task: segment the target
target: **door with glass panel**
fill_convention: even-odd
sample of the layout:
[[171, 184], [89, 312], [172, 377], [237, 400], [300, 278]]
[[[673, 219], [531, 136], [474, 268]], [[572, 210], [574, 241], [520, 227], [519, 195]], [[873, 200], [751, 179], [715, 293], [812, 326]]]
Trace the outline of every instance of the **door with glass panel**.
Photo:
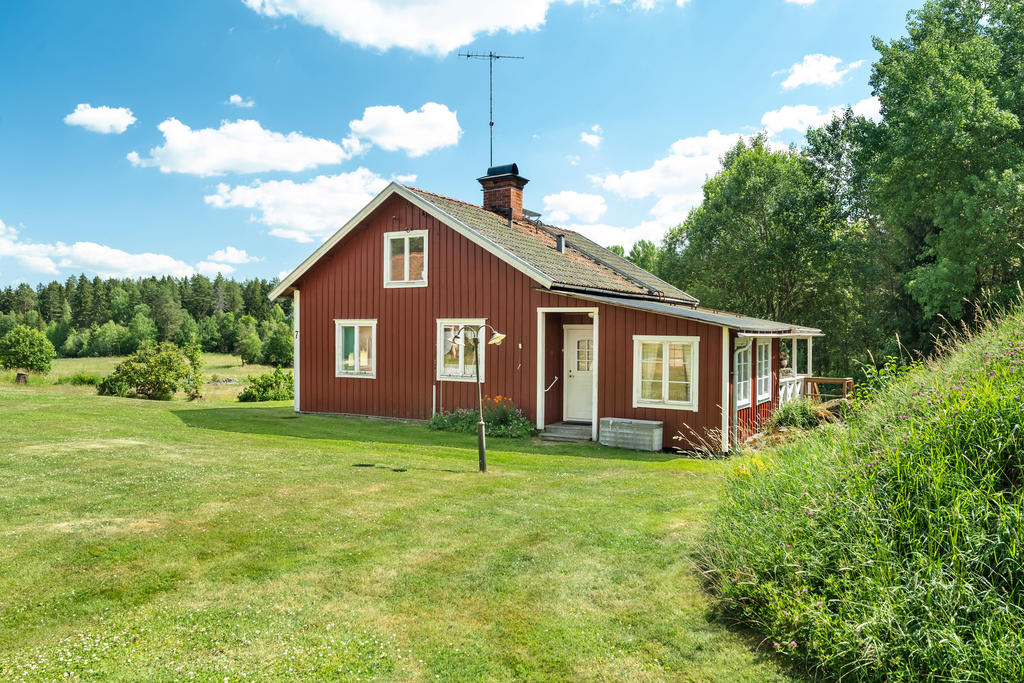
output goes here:
[[593, 373], [596, 362], [593, 340], [593, 325], [564, 325], [564, 359], [563, 420], [575, 422], [591, 422], [593, 415]]

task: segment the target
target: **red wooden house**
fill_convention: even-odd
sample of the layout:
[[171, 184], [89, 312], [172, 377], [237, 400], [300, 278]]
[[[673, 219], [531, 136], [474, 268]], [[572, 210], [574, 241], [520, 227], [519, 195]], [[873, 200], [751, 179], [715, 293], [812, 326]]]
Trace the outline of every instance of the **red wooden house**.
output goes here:
[[393, 182], [279, 284], [270, 297], [294, 296], [296, 411], [426, 419], [435, 412], [476, 407], [473, 344], [455, 333], [463, 326], [487, 324], [508, 336], [503, 346], [481, 345], [480, 368], [484, 394], [509, 396], [541, 430], [561, 422], [589, 424], [591, 437], [598, 440], [601, 417], [662, 421], [664, 447], [685, 446], [727, 450], [773, 411], [800, 376], [781, 377], [780, 340], [806, 340], [807, 375], [811, 374], [811, 339], [819, 330], [701, 308], [698, 300], [575, 232], [544, 224], [522, 208], [525, 183], [514, 164], [489, 169], [484, 178], [482, 207]]

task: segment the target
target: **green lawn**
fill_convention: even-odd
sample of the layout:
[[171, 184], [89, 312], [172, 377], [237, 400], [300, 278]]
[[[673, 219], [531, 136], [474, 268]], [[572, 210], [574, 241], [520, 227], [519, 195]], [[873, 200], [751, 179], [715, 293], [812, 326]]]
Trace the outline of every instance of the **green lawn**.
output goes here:
[[228, 680], [317, 679], [779, 680], [784, 677], [773, 660], [753, 652], [752, 643], [712, 620], [690, 557], [704, 515], [713, 507], [727, 464], [628, 452], [591, 445], [551, 446], [491, 439], [488, 475], [477, 474], [474, 436], [434, 433], [419, 425], [324, 416], [295, 416], [285, 404], [150, 402], [94, 396], [87, 388], [0, 386], [0, 679]]

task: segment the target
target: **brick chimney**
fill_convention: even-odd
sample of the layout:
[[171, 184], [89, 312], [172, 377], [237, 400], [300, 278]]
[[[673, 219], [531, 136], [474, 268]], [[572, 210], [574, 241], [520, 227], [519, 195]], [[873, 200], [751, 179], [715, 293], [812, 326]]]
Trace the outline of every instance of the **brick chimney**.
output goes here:
[[489, 167], [487, 175], [478, 179], [483, 189], [483, 208], [507, 217], [511, 215], [513, 219], [523, 219], [523, 188], [529, 181], [519, 175], [517, 164], [513, 163], [504, 165]]

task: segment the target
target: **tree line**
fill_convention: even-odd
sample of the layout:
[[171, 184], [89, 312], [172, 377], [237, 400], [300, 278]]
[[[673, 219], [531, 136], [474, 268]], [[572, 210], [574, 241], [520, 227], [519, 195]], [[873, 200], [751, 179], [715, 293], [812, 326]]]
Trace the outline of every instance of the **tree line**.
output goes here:
[[55, 281], [33, 287], [24, 283], [0, 290], [0, 338], [20, 324], [44, 332], [61, 357], [125, 355], [134, 352], [144, 342], [172, 342], [182, 347], [195, 340], [204, 351], [239, 354], [246, 363], [262, 362], [273, 365], [291, 366], [293, 350], [290, 300], [273, 303], [266, 296], [277, 282], [254, 278], [240, 282], [219, 275], [213, 280], [201, 274], [189, 278], [153, 277], [134, 279], [87, 277], [83, 274], [63, 282]]
[[636, 243], [627, 257], [698, 298], [706, 306], [822, 328], [827, 337], [815, 347], [816, 366], [824, 372], [850, 374], [858, 363], [904, 354], [929, 354], [944, 326], [970, 323], [978, 306], [1006, 305], [1019, 296], [1024, 242], [1024, 5], [1017, 0], [930, 0], [907, 16], [907, 35], [892, 41], [873, 40], [878, 57], [872, 66], [870, 83], [881, 104], [882, 119], [876, 122], [848, 111], [806, 135], [806, 144], [781, 150], [760, 135], [739, 143], [724, 156], [722, 170], [704, 183], [702, 203], [658, 245], [647, 241]]

